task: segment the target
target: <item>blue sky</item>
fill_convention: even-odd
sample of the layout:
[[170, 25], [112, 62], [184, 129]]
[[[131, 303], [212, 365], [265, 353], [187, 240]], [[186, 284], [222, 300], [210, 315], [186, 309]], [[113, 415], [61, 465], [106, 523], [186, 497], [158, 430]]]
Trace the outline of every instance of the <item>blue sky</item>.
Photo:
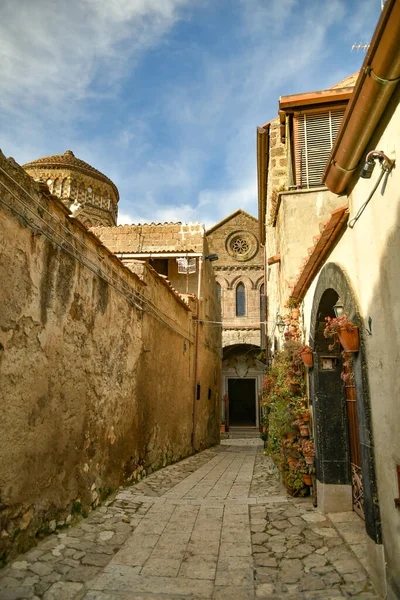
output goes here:
[[359, 70], [365, 53], [350, 51], [353, 43], [369, 43], [380, 14], [381, 0], [3, 0], [0, 9], [0, 82], [0, 145], [3, 152], [21, 164], [42, 156], [61, 153], [68, 149], [109, 176], [120, 190], [119, 223], [174, 221], [200, 221], [210, 226], [239, 207], [257, 215], [257, 193], [255, 135], [256, 127], [277, 116], [278, 96], [327, 88]]

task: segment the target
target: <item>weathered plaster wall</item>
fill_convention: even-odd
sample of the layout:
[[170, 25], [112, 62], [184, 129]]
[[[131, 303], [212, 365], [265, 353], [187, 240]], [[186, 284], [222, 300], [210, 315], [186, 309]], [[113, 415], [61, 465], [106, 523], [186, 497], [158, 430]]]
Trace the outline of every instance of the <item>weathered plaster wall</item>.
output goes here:
[[[329, 218], [331, 211], [343, 205], [343, 199], [333, 194], [329, 190], [322, 188], [280, 193], [280, 203], [275, 226], [268, 226], [266, 236], [267, 258], [280, 254], [280, 261], [267, 267], [268, 277], [267, 296], [269, 320], [274, 320], [278, 311], [281, 316], [288, 312], [284, 305], [291, 292], [291, 287], [299, 271], [303, 261], [308, 255], [308, 248], [313, 247], [313, 238], [319, 234], [319, 224]], [[281, 336], [271, 323], [269, 327], [270, 338], [274, 335], [280, 340]]]
[[[8, 160], [0, 153], [0, 166], [29, 193], [24, 192], [6, 175], [0, 174], [0, 281], [0, 400], [2, 408], [2, 434], [0, 438], [0, 556], [25, 549], [37, 533], [44, 532], [71, 518], [71, 513], [87, 511], [120, 484], [133, 481], [145, 471], [192, 453], [193, 406], [196, 356], [196, 327], [191, 309], [149, 266], [141, 265], [140, 277], [125, 267], [89, 232], [69, 215], [63, 204], [34, 182], [12, 159]], [[197, 369], [202, 387], [212, 386], [219, 393], [215, 375], [220, 367], [218, 332], [205, 332], [200, 346], [208, 345], [198, 353]], [[217, 442], [219, 419], [207, 399], [206, 409], [197, 411], [196, 426], [201, 447]], [[21, 217], [5, 206], [4, 201], [25, 216]]]
[[[397, 375], [400, 362], [400, 294], [399, 271], [400, 240], [400, 179], [399, 170], [396, 166], [389, 175], [385, 191], [380, 186], [353, 229], [348, 228], [330, 256], [329, 262], [336, 263], [347, 275], [360, 310], [362, 322], [368, 327], [368, 318], [372, 317], [372, 336], [363, 331], [371, 405], [376, 467], [387, 575], [389, 586], [389, 598], [396, 598], [400, 593], [400, 510], [395, 507], [394, 500], [399, 494], [395, 465], [400, 465], [400, 380]], [[399, 161], [400, 153], [400, 109], [398, 105], [400, 94], [396, 93], [382, 120], [380, 128], [366, 150], [379, 149]], [[381, 170], [377, 164], [371, 179], [358, 179], [349, 197], [350, 219], [354, 217], [357, 211], [368, 197]], [[305, 298], [305, 315], [308, 332], [314, 292], [318, 281], [317, 277]]]

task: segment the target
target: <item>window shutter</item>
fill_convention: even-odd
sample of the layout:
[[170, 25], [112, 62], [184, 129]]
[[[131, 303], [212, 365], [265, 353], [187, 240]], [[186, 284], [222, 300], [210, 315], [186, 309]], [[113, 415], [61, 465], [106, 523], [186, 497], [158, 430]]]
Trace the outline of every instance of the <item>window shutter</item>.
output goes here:
[[296, 170], [296, 184], [298, 188], [318, 186], [322, 185], [321, 179], [326, 164], [345, 112], [345, 107], [333, 110], [321, 112], [317, 112], [301, 113], [294, 116], [295, 172]]

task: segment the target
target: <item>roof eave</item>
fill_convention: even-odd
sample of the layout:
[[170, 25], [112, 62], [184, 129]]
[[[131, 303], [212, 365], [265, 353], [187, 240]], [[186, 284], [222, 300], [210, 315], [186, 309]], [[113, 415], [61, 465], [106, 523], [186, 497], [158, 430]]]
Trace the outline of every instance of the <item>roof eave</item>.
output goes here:
[[[393, 0], [387, 0], [375, 31], [352, 95], [344, 116], [343, 121], [324, 172], [322, 180], [331, 191], [337, 194], [344, 193], [389, 102], [396, 88], [400, 74], [400, 46], [398, 42], [400, 38], [400, 2]], [[375, 77], [381, 78], [379, 82]]]

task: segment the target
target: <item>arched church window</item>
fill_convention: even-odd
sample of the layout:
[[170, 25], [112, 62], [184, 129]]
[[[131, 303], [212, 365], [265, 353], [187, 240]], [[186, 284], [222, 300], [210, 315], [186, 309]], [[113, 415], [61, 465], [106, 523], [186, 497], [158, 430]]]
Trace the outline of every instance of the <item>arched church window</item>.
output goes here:
[[218, 282], [216, 283], [217, 295], [218, 301], [221, 306], [222, 296], [222, 290], [221, 286]]
[[246, 312], [245, 299], [246, 301], [245, 294], [245, 287], [243, 283], [239, 283], [236, 288], [236, 316], [240, 317], [245, 316]]

